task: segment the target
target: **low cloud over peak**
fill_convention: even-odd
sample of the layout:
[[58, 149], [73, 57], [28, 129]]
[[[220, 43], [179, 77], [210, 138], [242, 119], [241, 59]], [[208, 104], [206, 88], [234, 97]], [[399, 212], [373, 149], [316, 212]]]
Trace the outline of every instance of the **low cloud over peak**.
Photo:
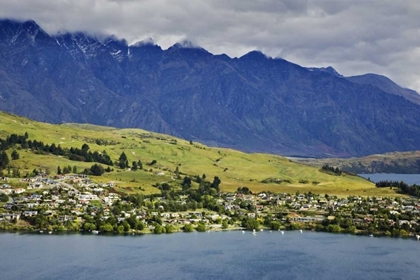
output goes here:
[[96, 34], [113, 34], [131, 44], [152, 37], [155, 43], [163, 48], [168, 48], [176, 43], [188, 39], [212, 53], [225, 53], [232, 57], [239, 57], [257, 48], [272, 57], [281, 57], [305, 66], [325, 67], [332, 65], [337, 71], [346, 76], [371, 72], [386, 75], [404, 87], [409, 87], [420, 91], [420, 25], [420, 3], [416, 0], [397, 1], [389, 0], [357, 0], [347, 1], [325, 0], [235, 0], [231, 1], [213, 0], [145, 0], [141, 1], [125, 0], [78, 0], [72, 1], [34, 0], [29, 2], [15, 1], [0, 1], [0, 17], [24, 20], [33, 19], [49, 33], [72, 31], [85, 31]]

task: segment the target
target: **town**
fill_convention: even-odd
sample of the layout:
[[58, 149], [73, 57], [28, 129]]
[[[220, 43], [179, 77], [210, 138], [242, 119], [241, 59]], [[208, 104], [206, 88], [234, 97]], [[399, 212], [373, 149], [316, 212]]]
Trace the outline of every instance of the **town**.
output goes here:
[[0, 230], [22, 230], [46, 233], [69, 232], [113, 233], [122, 234], [167, 233], [182, 231], [255, 230], [283, 231], [288, 230], [311, 230], [338, 233], [362, 234], [374, 236], [382, 235], [398, 237], [419, 236], [420, 228], [420, 202], [419, 198], [401, 197], [370, 197], [350, 196], [346, 198], [311, 193], [277, 194], [267, 192], [253, 193], [246, 187], [239, 187], [236, 193], [202, 192], [191, 188], [178, 191], [163, 188], [160, 195], [125, 194], [114, 191], [115, 182], [97, 183], [84, 174], [73, 174], [50, 176], [40, 174], [34, 177], [19, 179], [27, 186], [18, 188], [9, 184], [9, 178], [5, 177], [0, 178], [0, 194], [2, 209], [0, 209]]

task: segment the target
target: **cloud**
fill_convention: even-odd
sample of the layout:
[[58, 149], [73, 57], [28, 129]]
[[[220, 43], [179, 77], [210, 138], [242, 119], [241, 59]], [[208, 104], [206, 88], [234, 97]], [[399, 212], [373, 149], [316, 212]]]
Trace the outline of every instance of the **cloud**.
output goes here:
[[386, 75], [401, 85], [420, 91], [420, 19], [420, 2], [413, 0], [398, 1], [390, 0], [253, 0], [139, 0], [48, 0], [14, 1], [0, 0], [0, 18], [33, 19], [50, 34], [60, 31], [85, 31], [93, 33], [113, 34], [132, 43], [151, 38], [164, 49], [187, 38], [213, 53], [225, 53], [231, 56], [240, 56], [254, 49], [258, 49], [271, 56], [278, 56], [304, 66], [332, 66], [345, 76], [371, 72]]

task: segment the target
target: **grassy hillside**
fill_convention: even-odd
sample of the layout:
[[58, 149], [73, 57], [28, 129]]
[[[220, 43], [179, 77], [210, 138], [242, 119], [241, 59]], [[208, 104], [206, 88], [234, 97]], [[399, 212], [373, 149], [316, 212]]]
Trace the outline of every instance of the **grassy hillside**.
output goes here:
[[[253, 192], [266, 191], [295, 193], [295, 191], [333, 194], [340, 195], [395, 195], [392, 191], [375, 188], [374, 184], [358, 177], [349, 175], [335, 176], [321, 172], [315, 167], [292, 162], [280, 156], [264, 154], [249, 154], [229, 149], [207, 147], [199, 143], [194, 143], [166, 135], [153, 133], [139, 129], [119, 129], [81, 124], [71, 124], [55, 125], [37, 122], [24, 118], [0, 112], [0, 137], [4, 138], [11, 133], [22, 134], [28, 132], [30, 140], [42, 141], [46, 144], [60, 144], [63, 148], [75, 147], [79, 148], [86, 142], [89, 146], [91, 151], [106, 152], [115, 162], [123, 151], [127, 155], [129, 162], [141, 160], [145, 170], [132, 171], [119, 169], [113, 166], [114, 171], [94, 179], [103, 182], [112, 181], [116, 182], [120, 191], [151, 193], [160, 191], [151, 185], [158, 183], [167, 182], [173, 185], [179, 185], [182, 180], [174, 180], [177, 165], [182, 176], [206, 174], [207, 180], [211, 181], [215, 175], [222, 180], [221, 191], [234, 191], [239, 187], [249, 187]], [[38, 155], [26, 150], [18, 150], [20, 158], [11, 162], [13, 166], [20, 169], [22, 175], [36, 168], [48, 169], [51, 174], [55, 173], [58, 166], [76, 166], [79, 171], [89, 167], [94, 163], [73, 161], [62, 157], [51, 155]], [[267, 178], [282, 180], [282, 183], [260, 183]], [[147, 166], [154, 160], [158, 162], [152, 166]]]

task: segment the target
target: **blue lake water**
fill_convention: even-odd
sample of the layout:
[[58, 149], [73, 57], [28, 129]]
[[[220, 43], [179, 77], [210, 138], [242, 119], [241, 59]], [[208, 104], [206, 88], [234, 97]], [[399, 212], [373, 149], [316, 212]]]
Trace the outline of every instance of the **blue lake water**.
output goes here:
[[375, 238], [338, 234], [293, 231], [284, 233], [263, 231], [254, 236], [251, 232], [231, 231], [232, 232], [190, 233], [181, 233], [165, 235], [126, 236], [64, 235], [49, 235], [4, 233], [0, 235], [0, 279], [229, 279], [382, 279], [420, 279], [420, 242], [413, 239]]
[[389, 181], [403, 181], [410, 185], [415, 184], [416, 184], [420, 185], [420, 174], [403, 174], [383, 173], [376, 173], [372, 174], [358, 174], [358, 175], [370, 180], [376, 183], [376, 182], [388, 180]]

